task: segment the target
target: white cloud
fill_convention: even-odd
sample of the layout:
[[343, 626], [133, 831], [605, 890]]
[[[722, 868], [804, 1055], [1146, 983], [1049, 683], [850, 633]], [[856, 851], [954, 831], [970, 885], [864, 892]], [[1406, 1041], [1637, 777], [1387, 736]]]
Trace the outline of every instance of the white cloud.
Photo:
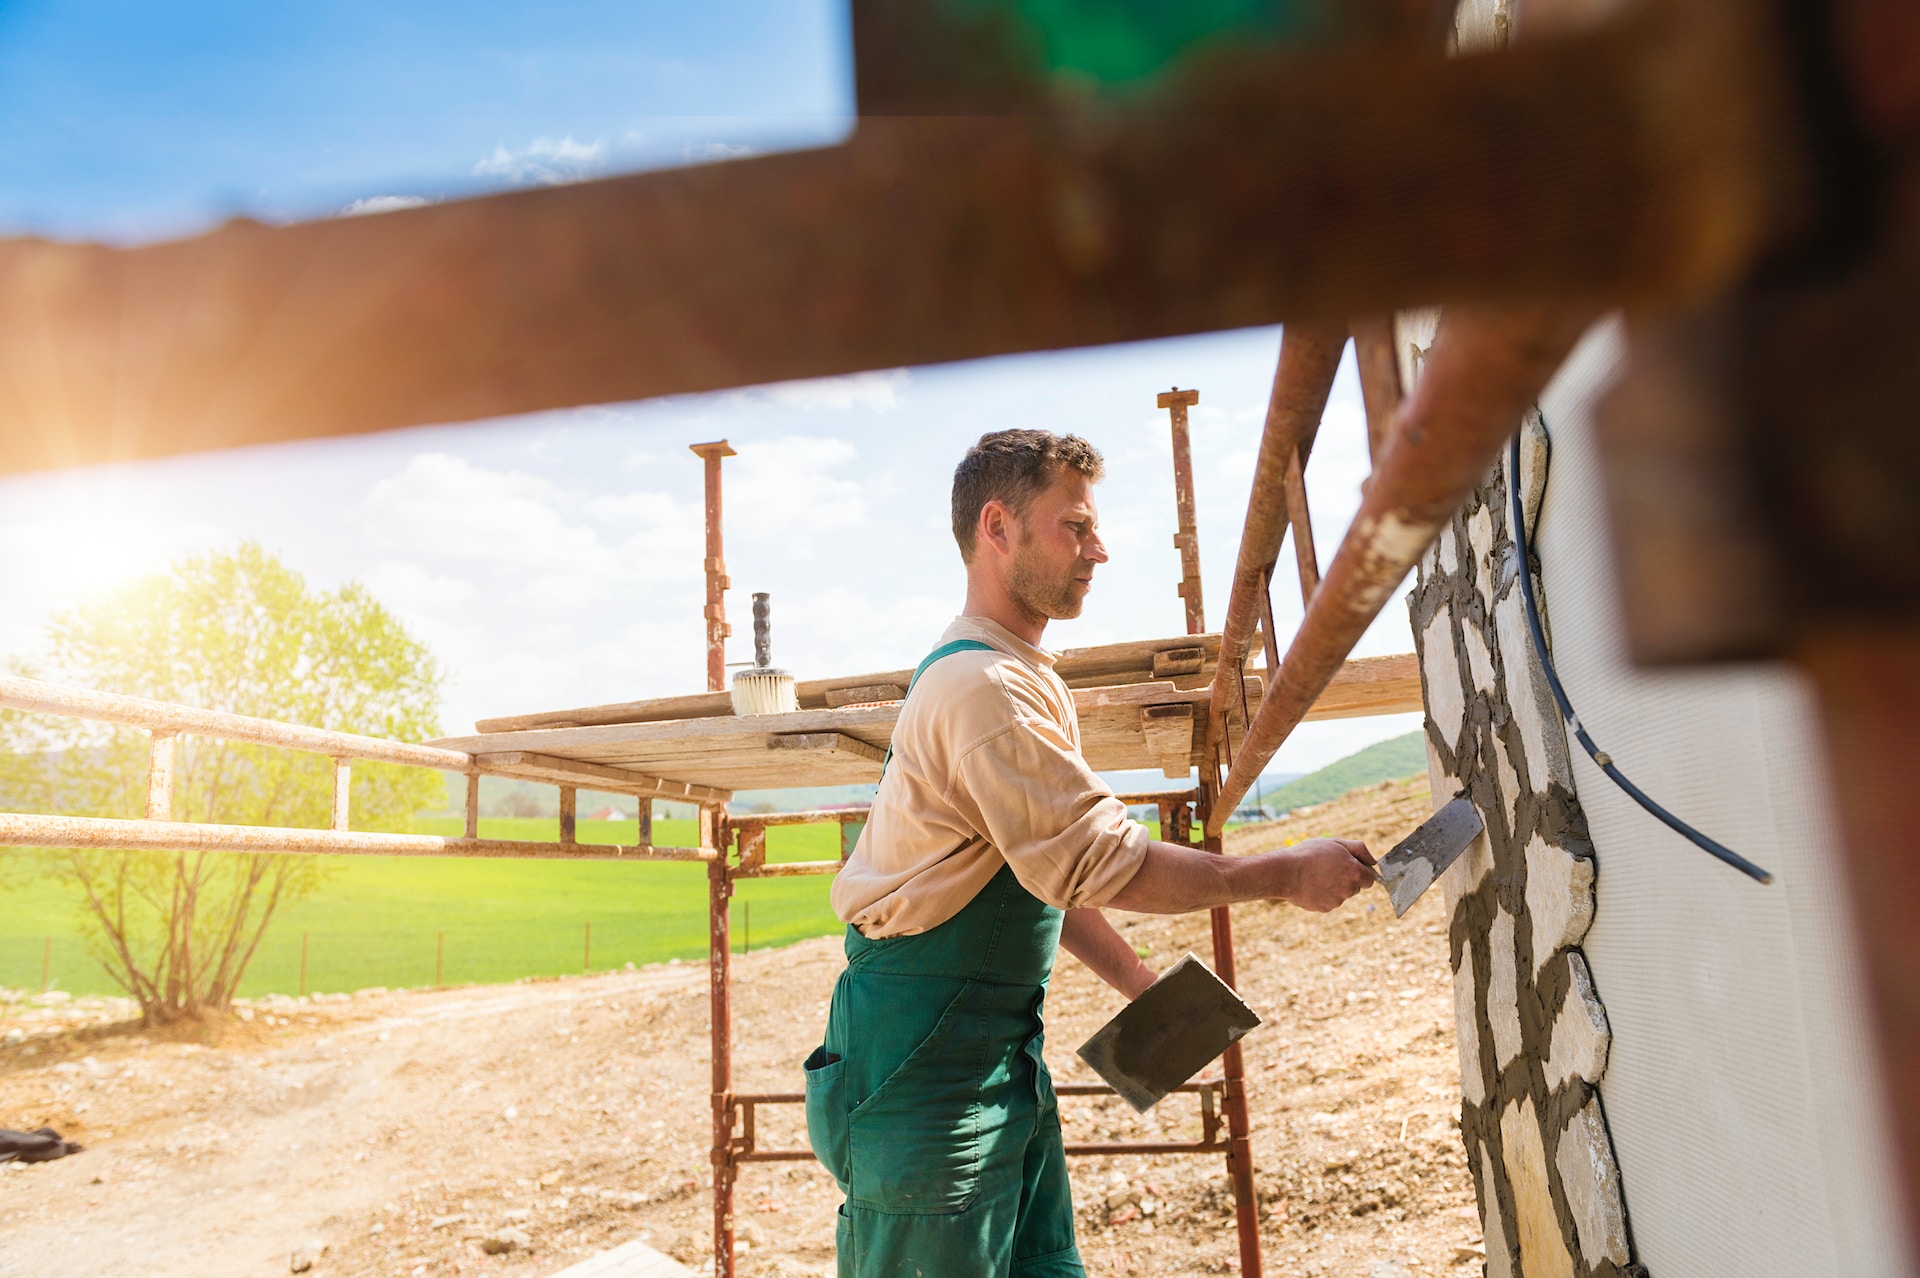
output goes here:
[[474, 601], [479, 593], [477, 585], [469, 578], [435, 571], [419, 563], [397, 560], [384, 560], [375, 564], [365, 577], [365, 585], [375, 597], [392, 606], [402, 608], [410, 613], [419, 612], [442, 614], [453, 613]]
[[715, 141], [703, 142], [687, 142], [683, 148], [683, 161], [688, 164], [720, 161], [747, 157], [758, 153], [759, 148], [751, 145], [738, 145]]
[[513, 150], [498, 144], [492, 153], [474, 164], [474, 175], [502, 178], [514, 185], [556, 185], [588, 179], [606, 168], [606, 147], [600, 139], [584, 144], [569, 135], [557, 140], [545, 137], [537, 138], [523, 149]]
[[461, 732], [477, 716], [681, 691], [698, 681], [702, 538], [698, 488], [680, 497], [648, 492], [604, 492], [527, 471], [482, 465], [466, 457], [434, 452], [412, 455], [399, 469], [374, 483], [347, 518], [379, 560], [366, 578], [371, 589], [424, 638], [450, 669], [448, 728]]
[[807, 410], [849, 411], [856, 408], [877, 413], [886, 412], [899, 407], [903, 394], [911, 382], [911, 376], [906, 368], [844, 376], [777, 383], [741, 393], [746, 397], [761, 397], [780, 405]]
[[729, 538], [763, 543], [792, 558], [811, 559], [824, 536], [859, 528], [868, 522], [869, 507], [868, 484], [840, 472], [859, 460], [855, 446], [844, 438], [790, 436], [742, 444], [727, 473], [725, 513]]
[[339, 216], [347, 217], [388, 212], [424, 206], [433, 202], [426, 197], [407, 195], [377, 195], [356, 200], [340, 211]]
[[608, 495], [569, 490], [548, 478], [522, 471], [490, 469], [446, 453], [423, 453], [412, 457], [399, 472], [376, 483], [352, 515], [364, 536], [394, 562], [484, 570], [489, 598], [506, 593], [546, 607], [596, 597], [609, 590], [638, 589], [698, 575], [700, 511], [671, 496], [651, 493]]

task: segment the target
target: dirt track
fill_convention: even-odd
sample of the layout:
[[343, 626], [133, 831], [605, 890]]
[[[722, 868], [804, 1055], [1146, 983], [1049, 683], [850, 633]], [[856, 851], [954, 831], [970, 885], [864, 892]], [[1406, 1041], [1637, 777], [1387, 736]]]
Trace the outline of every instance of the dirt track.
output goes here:
[[[276, 1005], [206, 1043], [169, 1041], [111, 1021], [112, 1008], [0, 1015], [0, 1072], [0, 1127], [54, 1126], [89, 1149], [67, 1160], [0, 1173], [0, 1275], [268, 1275], [288, 1273], [289, 1250], [311, 1239], [329, 1244], [314, 1275], [546, 1273], [635, 1236], [693, 1265], [708, 1264], [706, 968], [687, 964], [560, 981]], [[1246, 1041], [1268, 1273], [1367, 1277], [1479, 1274], [1478, 1225], [1453, 1123], [1459, 1101], [1446, 948], [1437, 898], [1395, 923], [1381, 895], [1371, 894], [1330, 917], [1259, 904], [1235, 909], [1243, 990], [1268, 1021]], [[1219, 1159], [1194, 1157], [1080, 1158], [1074, 1165], [1082, 1247], [1091, 1275], [1224, 1273], [1235, 1269], [1230, 1198]], [[823, 939], [736, 959], [737, 1088], [796, 1091], [799, 1058], [818, 1038], [840, 957], [837, 939]], [[832, 1274], [833, 1185], [811, 1163], [748, 1166], [739, 1192], [743, 1275]], [[1236, 851], [1324, 833], [1360, 834], [1382, 850], [1428, 812], [1423, 780], [1361, 791], [1312, 813], [1236, 836]], [[1049, 1058], [1060, 1081], [1091, 1079], [1071, 1051], [1120, 1001], [1066, 958], [1049, 997]], [[1117, 1102], [1064, 1101], [1069, 1139], [1198, 1135], [1197, 1108], [1170, 1100], [1142, 1121]], [[1121, 918], [1156, 968], [1207, 946], [1205, 918]], [[476, 1239], [510, 1222], [533, 1237], [532, 1250], [488, 1258]], [[763, 1122], [763, 1145], [799, 1139], [798, 1109]]]

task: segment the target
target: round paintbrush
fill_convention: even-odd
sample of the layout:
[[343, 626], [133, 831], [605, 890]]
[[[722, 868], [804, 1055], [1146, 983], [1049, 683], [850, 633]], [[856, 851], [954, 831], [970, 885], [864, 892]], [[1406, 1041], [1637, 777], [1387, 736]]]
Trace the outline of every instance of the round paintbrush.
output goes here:
[[791, 673], [771, 667], [770, 616], [770, 594], [757, 591], [753, 596], [755, 663], [753, 667], [737, 672], [732, 679], [731, 696], [734, 713], [741, 716], [786, 713], [798, 711], [794, 677]]

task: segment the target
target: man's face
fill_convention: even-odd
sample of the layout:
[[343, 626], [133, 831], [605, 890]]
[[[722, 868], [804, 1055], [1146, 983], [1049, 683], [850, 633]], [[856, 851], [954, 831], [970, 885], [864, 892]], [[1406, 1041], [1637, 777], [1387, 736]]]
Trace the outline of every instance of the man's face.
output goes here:
[[1090, 480], [1076, 471], [1062, 468], [1030, 504], [1024, 516], [1012, 519], [1017, 535], [1007, 579], [1008, 591], [1017, 604], [1034, 616], [1050, 619], [1068, 619], [1080, 616], [1096, 564], [1107, 562], [1108, 555], [1097, 533], [1098, 518]]

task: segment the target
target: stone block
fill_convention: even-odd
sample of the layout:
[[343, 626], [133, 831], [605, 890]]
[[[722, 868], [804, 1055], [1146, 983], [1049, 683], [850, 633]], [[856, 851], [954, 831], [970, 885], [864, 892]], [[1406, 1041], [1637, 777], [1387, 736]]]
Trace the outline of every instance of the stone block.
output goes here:
[[1576, 951], [1569, 955], [1570, 984], [1553, 1024], [1548, 1058], [1544, 1066], [1545, 1079], [1550, 1088], [1559, 1089], [1576, 1077], [1597, 1084], [1604, 1075], [1610, 1049], [1610, 1028], [1604, 1008], [1595, 990], [1584, 955]]
[[1507, 681], [1508, 708], [1517, 726], [1527, 760], [1530, 781], [1536, 790], [1545, 791], [1551, 780], [1571, 789], [1572, 780], [1565, 729], [1534, 655], [1520, 592], [1516, 587], [1494, 606], [1494, 631]]
[[1492, 694], [1496, 689], [1494, 668], [1486, 640], [1477, 626], [1469, 623], [1462, 623], [1463, 646], [1466, 652], [1472, 685], [1476, 690]]
[[1463, 787], [1460, 780], [1447, 771], [1439, 758], [1431, 738], [1427, 737], [1424, 742], [1432, 805], [1436, 811]]
[[1500, 1126], [1503, 1161], [1514, 1209], [1520, 1253], [1520, 1271], [1524, 1278], [1574, 1278], [1574, 1260], [1562, 1235], [1553, 1201], [1542, 1135], [1532, 1097], [1523, 1097], [1501, 1112]]
[[1458, 751], [1464, 719], [1465, 697], [1454, 642], [1452, 610], [1444, 607], [1436, 611], [1421, 634], [1422, 673], [1428, 717], [1450, 749]]
[[1466, 520], [1472, 560], [1470, 565], [1475, 583], [1484, 603], [1490, 607], [1494, 599], [1494, 586], [1496, 567], [1493, 554], [1494, 532], [1494, 516], [1489, 508], [1483, 505]]
[[[1462, 853], [1441, 877], [1440, 883], [1450, 918], [1460, 900], [1476, 891], [1492, 869], [1492, 852], [1488, 836], [1483, 832]], [[1451, 798], [1452, 791], [1435, 789], [1436, 808]]]
[[1501, 794], [1503, 810], [1509, 819], [1509, 827], [1516, 802], [1525, 789], [1513, 765], [1504, 741], [1496, 734], [1491, 737], [1495, 761], [1496, 780]]
[[1475, 565], [1484, 563], [1489, 559], [1493, 540], [1493, 518], [1490, 509], [1482, 505], [1469, 516], [1467, 523], [1468, 536]]
[[1558, 950], [1580, 943], [1591, 924], [1595, 907], [1593, 864], [1589, 859], [1576, 858], [1563, 849], [1549, 845], [1535, 833], [1523, 849], [1527, 869], [1526, 892], [1527, 909], [1532, 926], [1534, 976]]
[[1478, 990], [1472, 949], [1467, 947], [1463, 949], [1462, 962], [1454, 974], [1453, 995], [1462, 1097], [1467, 1104], [1477, 1106], [1484, 1104], [1487, 1098], [1487, 1090], [1481, 1067], [1478, 1004]]
[[1486, 1257], [1486, 1278], [1515, 1278], [1514, 1260], [1506, 1239], [1504, 1219], [1498, 1193], [1499, 1178], [1496, 1174], [1488, 1148], [1484, 1144], [1480, 1148], [1481, 1180], [1481, 1209]]
[[1597, 1099], [1591, 1099], [1570, 1122], [1558, 1141], [1555, 1162], [1574, 1221], [1583, 1258], [1590, 1268], [1607, 1261], [1623, 1267], [1631, 1260], [1619, 1174]]
[[1489, 978], [1487, 1002], [1487, 1018], [1494, 1042], [1496, 1067], [1503, 1071], [1517, 1056], [1522, 1046], [1522, 1032], [1518, 1014], [1514, 917], [1502, 907], [1496, 906], [1494, 919], [1489, 932]]
[[[1520, 435], [1521, 470], [1518, 479], [1529, 542], [1535, 541], [1546, 485], [1550, 452], [1550, 441], [1538, 409], [1528, 413], [1522, 424]], [[1514, 476], [1509, 475], [1509, 485], [1515, 482]]]

